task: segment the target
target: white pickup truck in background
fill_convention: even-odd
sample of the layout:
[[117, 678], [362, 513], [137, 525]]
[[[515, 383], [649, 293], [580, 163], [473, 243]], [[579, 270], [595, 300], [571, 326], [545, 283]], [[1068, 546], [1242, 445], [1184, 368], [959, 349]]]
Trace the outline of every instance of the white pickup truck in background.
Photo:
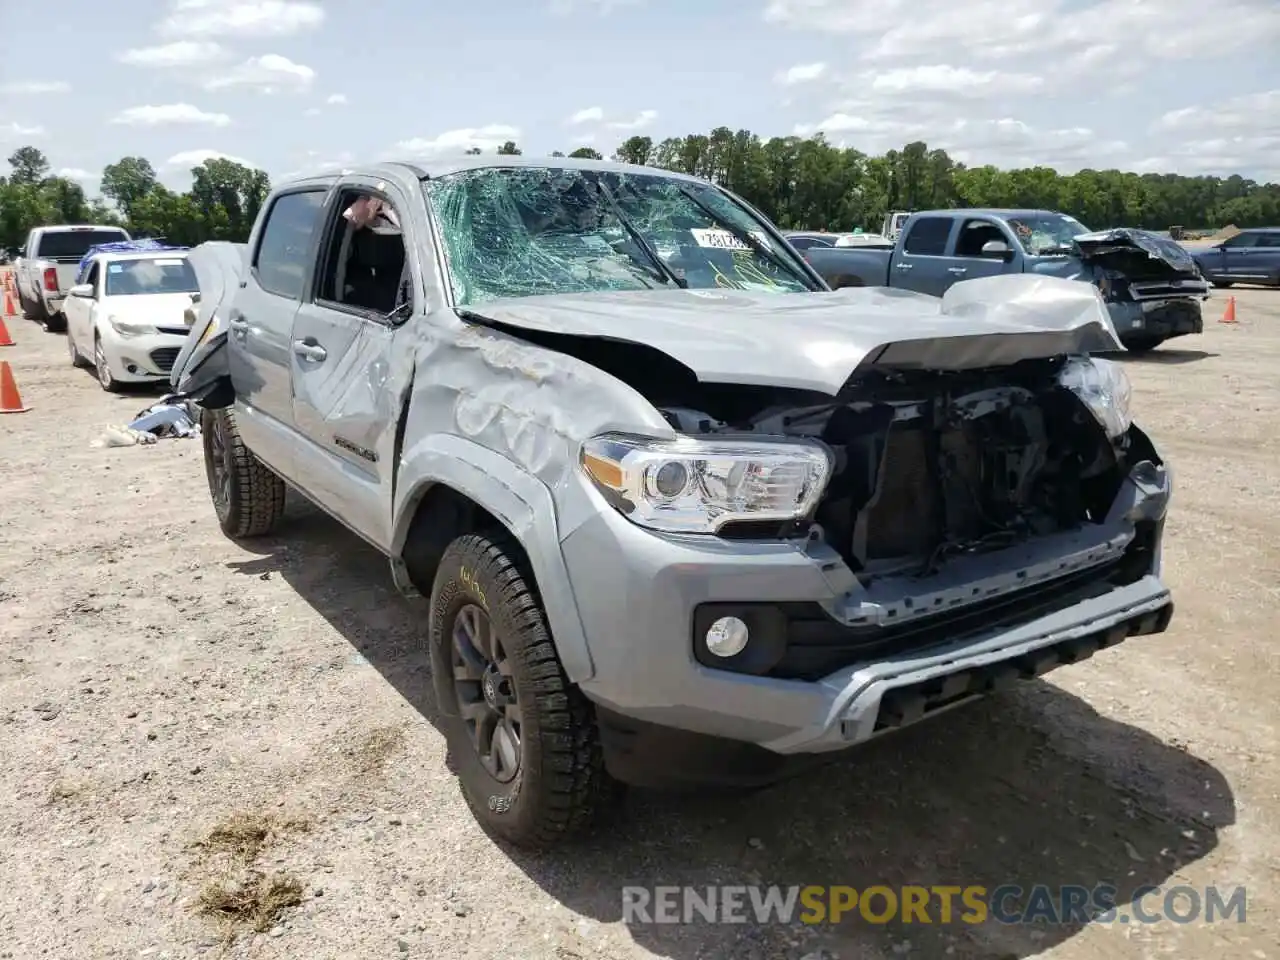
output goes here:
[[102, 225], [52, 225], [35, 228], [30, 232], [14, 268], [21, 309], [25, 315], [40, 322], [48, 332], [61, 332], [66, 329], [63, 303], [70, 287], [74, 285], [79, 263], [90, 247], [99, 244], [123, 241], [132, 239], [128, 232], [119, 227]]

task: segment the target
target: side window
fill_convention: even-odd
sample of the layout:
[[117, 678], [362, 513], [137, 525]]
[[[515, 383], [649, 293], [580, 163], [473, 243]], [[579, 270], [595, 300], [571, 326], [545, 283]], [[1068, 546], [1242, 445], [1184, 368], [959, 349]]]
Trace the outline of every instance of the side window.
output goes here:
[[335, 208], [335, 221], [322, 254], [317, 299], [385, 316], [403, 303], [412, 303], [412, 297], [404, 238], [397, 213], [386, 199], [356, 190], [346, 190]]
[[790, 240], [791, 245], [796, 249], [802, 251], [806, 250], [813, 246], [817, 245], [818, 241], [813, 238], [797, 237]]
[[1008, 242], [1005, 235], [997, 225], [985, 220], [971, 219], [963, 223], [956, 243], [955, 256], [977, 258], [982, 257], [982, 248], [987, 242], [996, 241], [1007, 244]]
[[312, 238], [322, 212], [325, 196], [324, 190], [284, 194], [277, 198], [270, 209], [256, 253], [255, 262], [258, 283], [266, 292], [293, 299], [301, 298], [310, 255]]
[[1258, 247], [1276, 248], [1280, 247], [1280, 233], [1263, 233], [1258, 243]]
[[1252, 247], [1257, 245], [1258, 235], [1251, 233], [1240, 233], [1228, 239], [1224, 242], [1224, 246], [1229, 249], [1235, 249]]
[[936, 256], [944, 254], [953, 221], [950, 217], [926, 217], [918, 220], [913, 224], [904, 241], [903, 250], [906, 254]]

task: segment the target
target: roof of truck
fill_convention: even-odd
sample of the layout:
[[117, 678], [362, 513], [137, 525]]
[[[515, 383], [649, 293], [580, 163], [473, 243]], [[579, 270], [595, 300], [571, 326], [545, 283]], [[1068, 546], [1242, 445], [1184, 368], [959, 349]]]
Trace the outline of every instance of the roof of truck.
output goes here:
[[915, 212], [914, 216], [951, 216], [955, 215], [978, 216], [992, 216], [1001, 218], [1018, 217], [1066, 216], [1059, 211], [1029, 208], [956, 208], [922, 211]]
[[494, 168], [528, 168], [549, 167], [668, 177], [694, 182], [705, 183], [703, 179], [675, 171], [649, 166], [583, 158], [488, 154], [475, 155], [459, 154], [442, 156], [421, 160], [386, 161], [367, 164], [353, 164], [292, 178], [289, 183], [328, 178], [353, 173], [372, 176], [403, 176], [407, 171], [422, 179], [429, 179], [467, 170]]

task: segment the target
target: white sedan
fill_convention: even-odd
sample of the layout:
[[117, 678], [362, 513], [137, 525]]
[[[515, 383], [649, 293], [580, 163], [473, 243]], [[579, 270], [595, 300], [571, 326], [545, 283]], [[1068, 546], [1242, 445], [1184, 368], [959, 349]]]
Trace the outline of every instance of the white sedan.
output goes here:
[[104, 390], [115, 391], [123, 385], [165, 381], [189, 331], [191, 296], [198, 291], [197, 279], [184, 250], [100, 253], [83, 266], [78, 284], [69, 289], [64, 308], [71, 363], [77, 367], [92, 365]]

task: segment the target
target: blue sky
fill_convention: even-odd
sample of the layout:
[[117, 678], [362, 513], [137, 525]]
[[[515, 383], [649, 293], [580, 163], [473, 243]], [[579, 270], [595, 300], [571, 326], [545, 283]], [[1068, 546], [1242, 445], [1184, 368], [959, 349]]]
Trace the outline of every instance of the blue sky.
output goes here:
[[1041, 163], [1066, 171], [1086, 166], [1183, 173], [1235, 173], [1280, 180], [1280, 0], [682, 0], [496, 0], [442, 3], [402, 0], [113, 0], [63, 0], [54, 19], [7, 10], [1, 27], [7, 52], [0, 71], [0, 153], [30, 142], [45, 151], [56, 171], [81, 179], [92, 194], [102, 167], [124, 155], [146, 155], [169, 185], [186, 188], [189, 166], [212, 154], [230, 155], [280, 176], [358, 160], [485, 148], [513, 138], [530, 155], [591, 145], [606, 154], [633, 132], [660, 138], [729, 125], [773, 136], [824, 130], [829, 139], [876, 154], [919, 138], [965, 161], [1010, 167]]

